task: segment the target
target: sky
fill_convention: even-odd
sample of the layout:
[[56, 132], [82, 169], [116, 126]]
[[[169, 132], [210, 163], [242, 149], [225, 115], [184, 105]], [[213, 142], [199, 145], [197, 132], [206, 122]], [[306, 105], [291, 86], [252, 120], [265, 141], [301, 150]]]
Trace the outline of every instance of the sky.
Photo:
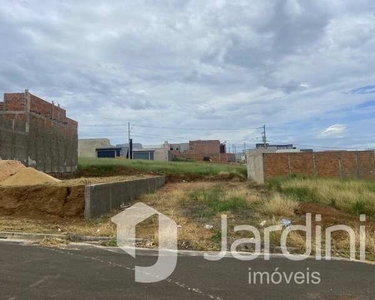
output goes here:
[[110, 138], [113, 144], [126, 142], [127, 136], [127, 123], [131, 123], [131, 134], [134, 141], [146, 144], [160, 144], [164, 142], [185, 142], [198, 139], [218, 139], [241, 150], [245, 146], [250, 149], [263, 138], [261, 126], [266, 125], [267, 138], [270, 143], [292, 143], [301, 148], [328, 149], [375, 149], [375, 1], [371, 0], [246, 0], [184, 0], [129, 0], [93, 1], [82, 0], [18, 1], [2, 1], [0, 9], [0, 93], [29, 91], [33, 94], [62, 105], [70, 117], [79, 122], [79, 138]]

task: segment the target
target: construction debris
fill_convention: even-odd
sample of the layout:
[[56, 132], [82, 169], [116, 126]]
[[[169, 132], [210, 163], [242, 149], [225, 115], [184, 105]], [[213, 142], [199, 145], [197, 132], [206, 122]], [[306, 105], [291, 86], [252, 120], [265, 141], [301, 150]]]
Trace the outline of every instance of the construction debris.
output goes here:
[[280, 224], [283, 226], [281, 227], [289, 228], [291, 225], [291, 220], [287, 219], [282, 219], [280, 222]]

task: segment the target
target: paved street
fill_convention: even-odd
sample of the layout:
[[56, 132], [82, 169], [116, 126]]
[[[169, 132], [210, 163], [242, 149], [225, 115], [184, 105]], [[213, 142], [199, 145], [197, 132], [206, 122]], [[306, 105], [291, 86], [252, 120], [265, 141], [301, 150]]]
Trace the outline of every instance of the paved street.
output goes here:
[[[209, 262], [200, 257], [179, 257], [177, 269], [167, 281], [151, 284], [139, 284], [134, 282], [134, 273], [132, 269], [136, 264], [147, 266], [151, 265], [156, 261], [156, 257], [149, 255], [138, 256], [134, 259], [127, 255], [94, 248], [71, 250], [51, 249], [29, 246], [1, 243], [0, 248], [0, 299], [81, 299], [197, 299], [343, 299], [374, 299], [375, 289], [375, 266], [344, 261], [318, 262], [310, 259], [302, 262], [292, 262], [282, 258], [273, 258], [266, 263], [262, 258], [251, 262], [242, 262], [228, 257], [219, 262]], [[295, 283], [288, 285], [284, 283], [279, 285], [249, 284], [249, 267], [254, 272], [272, 272], [277, 268], [282, 272], [306, 272], [307, 268], [312, 272], [320, 272], [322, 281], [319, 285], [307, 284], [299, 285]]]

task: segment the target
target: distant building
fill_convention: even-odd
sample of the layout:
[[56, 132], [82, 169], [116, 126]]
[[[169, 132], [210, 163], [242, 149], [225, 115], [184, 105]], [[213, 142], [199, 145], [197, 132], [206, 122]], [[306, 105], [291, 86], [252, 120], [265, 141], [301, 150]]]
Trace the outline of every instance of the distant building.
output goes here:
[[[267, 142], [266, 147], [268, 149], [273, 149], [277, 150], [286, 149], [296, 149], [293, 144], [274, 144], [276, 145], [268, 144]], [[263, 149], [265, 148], [264, 143], [257, 143], [256, 145], [256, 149]]]
[[189, 143], [171, 144], [167, 144], [168, 149], [170, 149], [173, 155], [178, 158], [179, 157], [192, 160], [199, 161], [204, 161], [227, 162], [235, 162], [236, 159], [234, 154], [230, 153], [226, 153], [226, 146], [218, 140], [197, 140], [195, 141], [189, 141]]
[[111, 147], [107, 148], [100, 148], [96, 149], [96, 152], [97, 158], [116, 158], [121, 156], [121, 151], [122, 149], [118, 147]]
[[96, 149], [99, 148], [107, 148], [111, 147], [111, 144], [109, 139], [105, 138], [100, 138], [96, 139], [79, 139], [78, 142], [78, 156], [81, 157], [88, 157], [93, 158], [97, 157], [97, 154]]
[[[218, 140], [199, 140], [195, 141], [191, 141], [188, 143], [168, 143], [167, 141], [162, 144], [156, 145], [145, 145], [134, 143], [133, 146], [133, 159], [153, 160], [162, 161], [171, 161], [173, 158], [178, 157], [191, 160], [202, 161], [229, 162], [235, 162], [236, 160], [235, 154], [230, 153], [226, 153], [226, 146]], [[100, 158], [109, 157], [118, 157], [129, 158], [129, 144], [119, 144], [115, 146], [101, 147], [95, 148], [96, 156]]]
[[273, 144], [267, 144], [267, 148], [265, 148], [263, 143], [257, 143], [255, 149], [251, 149], [246, 152], [246, 156], [250, 156], [262, 153], [288, 153], [309, 152], [313, 152], [313, 149], [298, 149], [292, 144], [277, 144], [271, 145]]
[[[125, 144], [117, 144], [116, 147], [121, 148], [120, 156], [125, 158], [129, 158], [129, 144], [127, 143]], [[142, 144], [138, 143], [133, 143], [133, 151], [138, 150], [143, 148]]]
[[151, 149], [138, 149], [133, 151], [133, 159], [136, 160], [154, 160], [155, 156], [155, 150]]

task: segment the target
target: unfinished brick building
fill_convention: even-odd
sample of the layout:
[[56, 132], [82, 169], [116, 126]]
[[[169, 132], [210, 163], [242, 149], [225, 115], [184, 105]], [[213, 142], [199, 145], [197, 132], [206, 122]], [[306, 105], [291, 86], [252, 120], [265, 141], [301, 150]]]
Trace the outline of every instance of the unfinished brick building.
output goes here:
[[13, 159], [18, 160], [27, 166], [32, 166], [40, 170], [47, 172], [71, 172], [76, 170], [78, 158], [78, 122], [66, 117], [66, 111], [53, 103], [50, 103], [31, 94], [27, 90], [23, 93], [8, 93], [4, 94], [4, 101], [0, 103], [0, 159]]
[[177, 157], [182, 157], [188, 159], [199, 161], [206, 160], [217, 162], [235, 162], [235, 155], [231, 153], [226, 153], [225, 145], [221, 144], [219, 140], [198, 140], [194, 141], [189, 141], [189, 150], [181, 151], [177, 151], [175, 150], [171, 153]]

